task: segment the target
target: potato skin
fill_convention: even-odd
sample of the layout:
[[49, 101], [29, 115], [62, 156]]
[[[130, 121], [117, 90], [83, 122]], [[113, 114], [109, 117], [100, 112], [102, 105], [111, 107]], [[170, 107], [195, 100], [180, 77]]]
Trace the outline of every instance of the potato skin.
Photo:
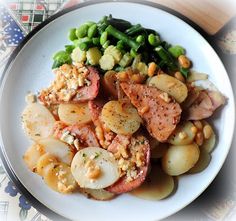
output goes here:
[[169, 148], [166, 152], [162, 159], [162, 167], [163, 169], [168, 175], [175, 176], [181, 175], [189, 170], [196, 164], [198, 160], [200, 155], [200, 151], [198, 146], [194, 143], [193, 144], [176, 146], [172, 145]]

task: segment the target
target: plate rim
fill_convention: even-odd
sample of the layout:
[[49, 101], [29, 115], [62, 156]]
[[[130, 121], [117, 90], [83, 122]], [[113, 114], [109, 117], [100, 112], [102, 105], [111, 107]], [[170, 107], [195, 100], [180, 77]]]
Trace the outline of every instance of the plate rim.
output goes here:
[[[170, 14], [175, 16], [192, 27], [199, 34], [206, 40], [220, 59], [222, 64], [226, 70], [225, 66], [215, 44], [211, 40], [210, 42], [211, 37], [199, 26], [191, 20], [173, 9], [167, 7], [163, 5], [153, 2], [148, 1], [130, 0], [127, 1], [123, 0], [100, 0], [102, 1], [91, 0], [91, 1], [79, 3], [71, 7], [62, 10], [51, 16], [32, 30], [29, 34], [27, 34], [23, 40], [15, 49], [9, 58], [7, 63], [3, 71], [2, 75], [0, 79], [0, 88], [2, 87], [3, 81], [6, 74], [8, 70], [14, 62], [16, 57], [20, 53], [22, 48], [27, 44], [30, 39], [36, 35], [39, 31], [52, 22], [56, 19], [64, 15], [80, 8], [96, 4], [116, 2], [131, 3], [142, 5], [150, 6], [154, 8], [162, 10]], [[16, 186], [18, 190], [31, 204], [37, 210], [44, 215], [53, 220], [58, 220], [69, 221], [69, 219], [55, 212], [42, 203], [32, 195], [20, 181], [17, 176], [12, 167], [4, 150], [3, 145], [0, 145], [0, 157], [5, 170], [8, 177]], [[169, 216], [174, 215], [170, 213], [166, 218]], [[232, 99], [234, 104], [234, 96]], [[190, 203], [195, 200], [194, 198]], [[0, 135], [1, 139], [2, 137], [1, 133]], [[231, 146], [232, 144], [232, 138], [231, 140]], [[233, 132], [232, 135], [233, 138]]]

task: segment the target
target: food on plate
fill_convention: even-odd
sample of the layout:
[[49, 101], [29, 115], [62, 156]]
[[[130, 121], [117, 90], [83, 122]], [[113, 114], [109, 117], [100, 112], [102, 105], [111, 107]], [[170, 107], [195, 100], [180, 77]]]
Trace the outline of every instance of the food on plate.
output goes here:
[[148, 200], [160, 200], [172, 195], [177, 187], [177, 182], [183, 174], [191, 176], [204, 170], [211, 162], [211, 154], [214, 150], [217, 138], [214, 128], [214, 120], [208, 121], [215, 111], [226, 103], [226, 98], [209, 80], [207, 74], [197, 72], [192, 70], [194, 63], [188, 58], [186, 50], [181, 45], [171, 45], [162, 39], [158, 32], [144, 27], [140, 24], [132, 24], [126, 20], [114, 18], [110, 16], [104, 16], [99, 22], [86, 22], [79, 27], [70, 29], [68, 37], [71, 42], [65, 49], [57, 52], [53, 56], [53, 66], [54, 80], [41, 89], [37, 98], [31, 93], [26, 97], [27, 104], [22, 114], [22, 126], [27, 136], [34, 142], [25, 152], [23, 159], [30, 171], [34, 172], [43, 178], [46, 185], [57, 192], [65, 194], [77, 191], [89, 198], [97, 200], [111, 200], [120, 194], [129, 193], [140, 198]]

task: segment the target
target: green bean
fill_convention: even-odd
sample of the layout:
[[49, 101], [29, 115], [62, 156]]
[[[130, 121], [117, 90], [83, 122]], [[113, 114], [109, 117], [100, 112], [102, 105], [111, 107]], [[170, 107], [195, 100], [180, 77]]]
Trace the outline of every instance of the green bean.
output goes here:
[[131, 57], [135, 58], [137, 56], [137, 52], [132, 48], [131, 47], [130, 53]]
[[123, 50], [125, 46], [123, 41], [121, 40], [120, 39], [117, 43], [116, 47], [118, 48], [116, 49]]
[[136, 42], [141, 43], [139, 44], [144, 44], [145, 43], [145, 39], [144, 35], [138, 35], [136, 38]]
[[105, 44], [105, 43], [107, 40], [108, 36], [108, 32], [106, 31], [102, 33], [100, 37], [100, 43], [101, 45]]
[[142, 26], [140, 24], [136, 24], [138, 25], [135, 25], [125, 31], [125, 34], [130, 35], [132, 35], [143, 30], [144, 30]]
[[106, 29], [107, 33], [111, 35], [117, 39], [121, 40], [126, 44], [128, 45], [136, 51], [138, 50], [141, 45], [141, 44], [138, 43], [130, 38], [125, 34], [122, 32], [121, 32], [112, 26], [110, 24]]
[[110, 40], [108, 40], [101, 46], [105, 49], [110, 45]]
[[77, 40], [76, 32], [76, 28], [73, 28], [69, 30], [68, 36], [69, 40], [74, 41], [76, 38]]
[[182, 46], [176, 45], [177, 46], [173, 46], [168, 49], [169, 53], [174, 57], [177, 58], [181, 55], [185, 54], [185, 50]]
[[150, 34], [148, 36], [148, 41], [150, 44], [151, 45], [155, 47], [159, 45], [161, 43], [160, 39], [158, 35]]
[[94, 24], [90, 26], [88, 30], [88, 34], [87, 34], [89, 38], [90, 38], [94, 37], [97, 33], [97, 26], [98, 25]]
[[159, 46], [155, 48], [155, 50], [161, 59], [165, 62], [167, 66], [173, 70], [175, 70], [177, 68], [176, 64], [175, 64], [173, 59], [170, 54], [169, 54], [167, 50], [166, 50], [161, 46]]
[[80, 27], [76, 29], [76, 35], [78, 38], [82, 38], [86, 36], [88, 31], [89, 26], [86, 24], [81, 25]]

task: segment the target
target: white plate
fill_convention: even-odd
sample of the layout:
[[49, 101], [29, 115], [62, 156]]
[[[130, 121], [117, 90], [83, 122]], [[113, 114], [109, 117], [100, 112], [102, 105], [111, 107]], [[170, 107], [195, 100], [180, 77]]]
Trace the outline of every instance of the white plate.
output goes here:
[[[110, 2], [106, 3], [94, 4], [79, 8], [64, 14], [49, 23], [31, 37], [21, 49], [13, 60], [5, 73], [1, 86], [1, 111], [0, 118], [1, 122], [2, 152], [5, 158], [5, 164], [11, 177], [16, 181], [16, 176], [19, 181], [17, 185], [25, 193], [34, 203], [35, 199], [53, 211], [69, 219], [82, 221], [89, 220], [104, 221], [109, 220], [118, 221], [122, 220], [151, 221], [161, 219], [170, 215], [178, 211], [190, 203], [203, 192], [216, 176], [222, 166], [230, 147], [233, 133], [235, 112], [232, 89], [226, 72], [220, 60], [214, 51], [204, 38], [191, 27], [180, 19], [162, 10], [150, 6], [124, 2]], [[210, 79], [228, 98], [227, 104], [214, 121], [218, 136], [217, 146], [212, 154], [212, 160], [209, 166], [201, 173], [194, 175], [188, 175], [182, 176], [179, 180], [177, 191], [170, 197], [164, 200], [155, 202], [142, 200], [127, 194], [124, 194], [109, 202], [99, 202], [87, 199], [79, 194], [65, 195], [58, 194], [47, 187], [43, 182], [39, 176], [35, 175], [27, 169], [22, 159], [22, 155], [30, 144], [22, 130], [20, 116], [25, 104], [25, 96], [28, 90], [35, 92], [48, 85], [53, 76], [51, 69], [52, 62], [51, 57], [53, 53], [63, 48], [64, 45], [70, 43], [67, 39], [67, 33], [69, 28], [78, 26], [84, 22], [90, 20], [98, 21], [104, 15], [112, 14], [115, 17], [126, 19], [133, 23], [139, 23], [146, 27], [154, 29], [160, 33], [162, 38], [173, 44], [180, 44], [186, 48], [188, 57], [193, 61], [194, 69], [210, 74]]]

